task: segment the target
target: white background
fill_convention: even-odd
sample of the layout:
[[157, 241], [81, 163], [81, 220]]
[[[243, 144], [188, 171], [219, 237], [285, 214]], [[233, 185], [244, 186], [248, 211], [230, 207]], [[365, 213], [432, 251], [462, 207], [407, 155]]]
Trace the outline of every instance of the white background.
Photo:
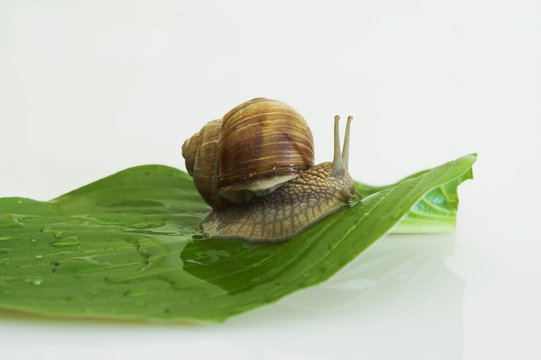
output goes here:
[[474, 169], [475, 178], [460, 187], [461, 204], [456, 234], [386, 236], [326, 284], [293, 294], [276, 303], [215, 325], [159, 325], [94, 321], [61, 321], [4, 313], [0, 321], [0, 345], [3, 358], [61, 359], [136, 358], [336, 359], [541, 359], [541, 207], [539, 202], [541, 113], [541, 1], [396, 1], [214, 1], [1, 1], [0, 9], [0, 196], [22, 196], [46, 200], [135, 164], [158, 163], [185, 169], [179, 150], [183, 141], [208, 121], [220, 117], [237, 104], [259, 95], [282, 100], [296, 108], [308, 121], [314, 133], [317, 162], [331, 160], [333, 114], [354, 115], [350, 169], [353, 178], [380, 185], [471, 152], [480, 153]]

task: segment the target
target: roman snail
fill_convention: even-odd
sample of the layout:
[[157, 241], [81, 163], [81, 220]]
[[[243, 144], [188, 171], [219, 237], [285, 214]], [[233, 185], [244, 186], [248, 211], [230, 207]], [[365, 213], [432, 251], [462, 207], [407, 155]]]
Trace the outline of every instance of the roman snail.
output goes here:
[[334, 161], [314, 165], [313, 137], [303, 117], [291, 107], [279, 101], [262, 98], [256, 98], [239, 105], [231, 110], [221, 119], [211, 121], [182, 145], [182, 152], [188, 172], [193, 178], [195, 186], [202, 197], [213, 209], [200, 225], [206, 237], [239, 239], [254, 243], [275, 242], [289, 239], [344, 206], [349, 200], [360, 196], [355, 190], [353, 180], [348, 172], [349, 134], [352, 117], [348, 117], [343, 149], [340, 149], [339, 126], [339, 116], [335, 116], [334, 129]]

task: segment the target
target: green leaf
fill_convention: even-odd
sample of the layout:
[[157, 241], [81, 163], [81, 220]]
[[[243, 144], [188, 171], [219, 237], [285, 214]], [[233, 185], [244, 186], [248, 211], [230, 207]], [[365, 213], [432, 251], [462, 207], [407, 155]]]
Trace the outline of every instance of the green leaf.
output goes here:
[[42, 202], [24, 198], [0, 198], [0, 308], [57, 316], [63, 316], [162, 321], [221, 321], [231, 316], [276, 300], [294, 291], [324, 281], [387, 232], [436, 232], [452, 230], [456, 221], [457, 199], [456, 187], [463, 181], [472, 177], [471, 167], [476, 159], [476, 155], [468, 155], [432, 169], [417, 173], [395, 184], [379, 188], [357, 183], [358, 190], [366, 197], [358, 204], [343, 209], [310, 228], [290, 241], [269, 245], [251, 245], [235, 240], [203, 239], [198, 225], [210, 208], [199, 198], [189, 176], [175, 168], [153, 165], [130, 168], [47, 202]]

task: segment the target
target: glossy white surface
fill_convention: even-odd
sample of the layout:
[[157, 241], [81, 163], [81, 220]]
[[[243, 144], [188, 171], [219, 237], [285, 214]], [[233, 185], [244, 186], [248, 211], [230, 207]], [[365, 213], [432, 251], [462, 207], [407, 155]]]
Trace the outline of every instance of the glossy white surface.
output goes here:
[[391, 235], [382, 239], [326, 283], [291, 295], [274, 304], [236, 317], [222, 324], [202, 326], [55, 320], [0, 313], [0, 343], [2, 358], [17, 359], [175, 358], [296, 359], [541, 359], [541, 316], [541, 237], [539, 192], [541, 145], [541, 3], [537, 1], [475, 1], [395, 1], [273, 2], [272, 6], [250, 2], [118, 1], [1, 1], [0, 11], [0, 196], [26, 196], [44, 201], [124, 168], [145, 163], [159, 163], [183, 168], [180, 152], [181, 143], [207, 121], [221, 116], [233, 106], [256, 95], [277, 98], [297, 108], [309, 122], [315, 137], [317, 162], [331, 159], [332, 114], [355, 115], [350, 171], [355, 178], [368, 183], [386, 183], [473, 151], [480, 154], [474, 169], [475, 178], [460, 187], [461, 204], [456, 234], [442, 235]]

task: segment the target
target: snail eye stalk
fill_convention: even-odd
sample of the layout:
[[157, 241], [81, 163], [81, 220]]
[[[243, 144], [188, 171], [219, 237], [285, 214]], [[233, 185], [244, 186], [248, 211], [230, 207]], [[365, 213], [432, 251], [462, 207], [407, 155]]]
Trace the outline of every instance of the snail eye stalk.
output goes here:
[[348, 169], [349, 149], [350, 137], [350, 130], [351, 122], [354, 118], [352, 116], [348, 116], [347, 121], [345, 134], [343, 147], [342, 154], [342, 161], [345, 168], [346, 169]]
[[340, 143], [339, 124], [340, 116], [335, 115], [334, 120], [335, 120], [334, 127], [334, 155], [332, 165], [332, 171], [336, 176], [340, 176], [344, 174], [348, 167], [349, 150], [350, 134], [350, 125], [353, 118], [352, 116], [348, 116], [344, 141], [343, 148], [342, 152], [340, 149]]

